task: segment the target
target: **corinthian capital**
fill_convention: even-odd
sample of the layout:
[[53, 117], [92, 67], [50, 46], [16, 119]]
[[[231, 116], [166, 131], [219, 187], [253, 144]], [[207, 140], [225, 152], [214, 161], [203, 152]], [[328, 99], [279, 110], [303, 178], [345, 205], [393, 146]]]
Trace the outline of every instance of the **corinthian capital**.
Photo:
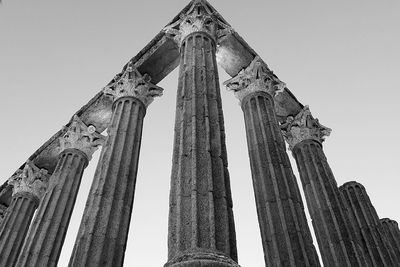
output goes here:
[[324, 126], [319, 123], [318, 119], [313, 118], [308, 106], [306, 106], [294, 117], [288, 117], [286, 122], [281, 126], [283, 134], [285, 138], [289, 145], [289, 149], [292, 150], [296, 145], [302, 141], [307, 140], [314, 140], [322, 144], [326, 136], [329, 136], [332, 130]]
[[132, 63], [130, 62], [124, 73], [116, 81], [116, 82], [106, 87], [105, 87], [103, 91], [105, 95], [108, 95], [114, 98], [114, 101], [121, 97], [128, 96], [132, 96], [137, 98], [147, 107], [154, 99], [154, 97], [161, 96], [163, 91], [162, 88], [150, 83], [151, 78], [147, 74], [141, 75], [137, 70], [132, 67]]
[[208, 34], [216, 41], [221, 37], [233, 31], [231, 27], [223, 21], [220, 18], [217, 13], [208, 6], [206, 2], [202, 0], [196, 0], [188, 10], [184, 13], [180, 14], [180, 18], [165, 27], [164, 30], [166, 33], [172, 35], [175, 40], [180, 46], [183, 40], [190, 34], [196, 32], [204, 32]]
[[9, 179], [8, 183], [13, 186], [13, 196], [19, 193], [30, 194], [37, 198], [38, 202], [45, 192], [47, 187], [48, 180], [50, 176], [47, 170], [43, 169], [40, 169], [36, 166], [30, 161], [27, 161], [23, 170], [19, 170]]
[[93, 154], [98, 148], [98, 147], [104, 143], [106, 137], [96, 132], [95, 126], [88, 126], [81, 121], [79, 117], [75, 115], [71, 124], [68, 128], [66, 132], [60, 139], [60, 145], [61, 151], [63, 151], [70, 148], [74, 149], [78, 149], [86, 154], [89, 160], [90, 160]]
[[250, 94], [255, 92], [262, 91], [266, 92], [274, 97], [278, 93], [283, 91], [286, 86], [283, 82], [278, 79], [263, 61], [259, 56], [256, 56], [249, 66], [241, 71], [238, 75], [225, 82], [224, 83], [228, 90], [233, 91], [238, 99], [242, 101], [244, 97]]

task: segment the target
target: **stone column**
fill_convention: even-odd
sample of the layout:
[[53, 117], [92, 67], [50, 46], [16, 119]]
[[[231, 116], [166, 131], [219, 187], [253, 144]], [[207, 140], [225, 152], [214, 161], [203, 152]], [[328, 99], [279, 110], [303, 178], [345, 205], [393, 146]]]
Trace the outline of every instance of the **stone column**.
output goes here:
[[6, 214], [6, 212], [11, 202], [12, 194], [12, 186], [8, 184], [8, 181], [1, 186], [0, 187], [0, 228]]
[[104, 93], [114, 98], [112, 119], [108, 129], [108, 137], [101, 154], [87, 201], [80, 227], [70, 261], [68, 266], [122, 266], [123, 262], [133, 204], [140, 148], [143, 122], [147, 106], [152, 102], [153, 98], [162, 94], [162, 89], [150, 83], [147, 75], [143, 76], [129, 64], [122, 76], [115, 83], [104, 89]]
[[339, 188], [352, 216], [355, 220], [352, 221], [354, 229], [359, 232], [364, 251], [365, 256], [371, 264], [371, 266], [398, 266], [397, 260], [393, 250], [392, 252], [384, 233], [382, 226], [379, 221], [379, 218], [374, 207], [373, 206], [365, 189], [365, 187], [355, 181], [346, 183]]
[[265, 63], [257, 56], [250, 65], [235, 77], [224, 83], [229, 90], [233, 90], [240, 101], [244, 116], [249, 155], [259, 223], [264, 251], [265, 266], [320, 266], [319, 261], [312, 240], [309, 227], [307, 223], [303, 205], [298, 186], [289, 161], [284, 140], [275, 114], [274, 95], [284, 88], [284, 84], [270, 71]]
[[103, 143], [105, 137], [94, 131], [96, 129], [92, 126], [87, 127], [76, 115], [64, 135], [60, 139], [60, 155], [55, 170], [50, 179], [49, 183], [49, 187], [45, 194], [36, 214], [16, 266], [24, 266], [28, 267], [56, 266], [58, 261], [78, 192], [83, 172], [96, 149]]
[[164, 266], [173, 267], [188, 267], [195, 266], [220, 267], [237, 266], [237, 256], [236, 243], [229, 175], [227, 167], [227, 158], [223, 116], [216, 60], [216, 42], [218, 25], [214, 17], [199, 0], [177, 24], [178, 30], [177, 38], [180, 45], [180, 70], [177, 97], [175, 130], [170, 197], [168, 240], [168, 261]]
[[400, 230], [397, 222], [388, 218], [382, 218], [384, 219], [380, 219], [380, 221], [383, 227], [384, 232], [390, 245], [395, 253], [398, 261], [399, 266], [400, 264]]
[[363, 255], [352, 235], [346, 212], [343, 207], [342, 199], [333, 173], [328, 163], [322, 147], [322, 143], [325, 137], [329, 135], [331, 130], [320, 124], [318, 120], [313, 118], [307, 105], [295, 118], [289, 117], [286, 123], [282, 126], [283, 134], [296, 161], [315, 232], [324, 266], [335, 266], [339, 267], [346, 266], [366, 266], [363, 260]]
[[0, 228], [0, 266], [14, 266], [26, 236], [32, 218], [46, 189], [48, 178], [47, 170], [40, 169], [28, 160], [23, 170], [19, 170], [16, 174], [9, 179], [8, 183], [13, 186], [13, 192], [11, 204], [4, 219], [4, 221]]

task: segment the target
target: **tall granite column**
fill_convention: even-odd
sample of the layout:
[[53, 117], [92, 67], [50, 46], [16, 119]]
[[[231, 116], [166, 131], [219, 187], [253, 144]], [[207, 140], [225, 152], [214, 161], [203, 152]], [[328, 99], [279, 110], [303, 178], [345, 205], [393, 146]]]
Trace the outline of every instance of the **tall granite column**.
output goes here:
[[266, 64], [257, 56], [249, 66], [235, 77], [224, 83], [229, 90], [233, 90], [240, 101], [244, 116], [252, 176], [256, 202], [259, 223], [264, 251], [265, 266], [320, 266], [319, 261], [312, 240], [309, 227], [307, 223], [303, 205], [296, 180], [289, 161], [284, 140], [275, 113], [274, 96], [284, 85], [268, 68]]
[[58, 261], [78, 192], [83, 172], [97, 147], [103, 142], [104, 137], [95, 131], [93, 126], [87, 127], [76, 115], [65, 133], [60, 139], [60, 152], [57, 164], [55, 170], [49, 180], [49, 186], [38, 209], [29, 232], [16, 266], [34, 267], [51, 266], [56, 266]]
[[399, 263], [394, 252], [391, 248], [385, 236], [376, 211], [371, 202], [364, 187], [355, 181], [346, 183], [339, 188], [347, 204], [353, 218], [355, 218], [352, 223], [354, 224], [353, 228], [360, 232], [359, 233], [363, 247], [365, 256], [370, 261], [372, 266], [399, 266]]
[[191, 8], [179, 24], [180, 60], [180, 70], [177, 97], [175, 130], [170, 197], [168, 240], [168, 261], [164, 266], [173, 267], [193, 267], [197, 266], [210, 267], [220, 267], [237, 266], [237, 256], [236, 243], [229, 175], [227, 167], [227, 159], [224, 126], [216, 59], [216, 33], [217, 25], [212, 14], [208, 12], [207, 8], [200, 4]]
[[[400, 260], [400, 230], [397, 222], [388, 218], [382, 218], [384, 219], [380, 219], [380, 221], [383, 227], [384, 233], [385, 233], [390, 245], [395, 253], [398, 261], [399, 260]], [[400, 266], [400, 261], [399, 263]]]
[[124, 256], [133, 204], [142, 132], [143, 122], [147, 107], [152, 101], [154, 97], [162, 95], [162, 89], [150, 83], [147, 75], [143, 76], [136, 70], [132, 68], [130, 64], [119, 80], [109, 87], [105, 88], [104, 93], [114, 98], [112, 119], [108, 129], [108, 137], [100, 156], [95, 175], [89, 194], [78, 234], [70, 261], [69, 266], [111, 266], [115, 267], [123, 265]]
[[9, 179], [8, 183], [13, 186], [13, 192], [11, 204], [3, 223], [0, 228], [0, 266], [14, 266], [26, 236], [32, 218], [46, 189], [49, 175], [48, 175], [46, 170], [37, 168], [32, 162], [27, 161], [23, 170], [19, 170], [16, 174]]
[[358, 243], [354, 240], [349, 224], [346, 211], [343, 208], [343, 202], [333, 173], [328, 163], [322, 147], [322, 143], [325, 137], [329, 135], [331, 130], [321, 125], [318, 120], [313, 118], [307, 105], [295, 118], [289, 117], [286, 124], [282, 126], [284, 136], [289, 145], [297, 164], [304, 191], [322, 258], [324, 266], [335, 266], [339, 267], [350, 266], [367, 266], [363, 260], [362, 250], [358, 248]]

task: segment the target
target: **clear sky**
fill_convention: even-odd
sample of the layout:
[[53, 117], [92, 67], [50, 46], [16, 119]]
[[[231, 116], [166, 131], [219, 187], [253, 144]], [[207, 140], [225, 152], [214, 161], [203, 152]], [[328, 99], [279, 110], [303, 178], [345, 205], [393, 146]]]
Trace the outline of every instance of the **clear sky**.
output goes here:
[[[397, 135], [400, 131], [398, 115], [400, 44], [400, 0], [275, 1], [257, 0], [238, 1], [210, 0], [210, 2], [267, 63], [302, 103], [309, 105], [314, 116], [319, 118], [321, 123], [334, 130], [323, 146], [339, 185], [351, 180], [357, 180], [365, 186], [379, 215], [400, 221], [399, 142]], [[0, 134], [0, 183], [4, 182], [28, 157], [68, 121], [74, 113], [106, 85], [130, 58], [137, 54], [188, 2], [183, 0], [105, 1], [3, 0], [0, 6], [0, 83], [2, 124]], [[171, 166], [177, 69], [158, 84], [165, 89], [164, 95], [150, 105], [145, 120], [134, 207], [125, 260], [125, 266], [162, 266], [167, 260], [167, 224], [169, 185]], [[227, 143], [238, 245], [239, 263], [243, 266], [259, 267], [264, 266], [249, 165], [242, 112], [235, 97], [221, 86], [224, 108]], [[97, 151], [85, 173], [59, 264], [67, 267], [98, 157]], [[230, 77], [220, 69], [220, 80], [225, 81]], [[296, 164], [292, 162], [297, 177]]]

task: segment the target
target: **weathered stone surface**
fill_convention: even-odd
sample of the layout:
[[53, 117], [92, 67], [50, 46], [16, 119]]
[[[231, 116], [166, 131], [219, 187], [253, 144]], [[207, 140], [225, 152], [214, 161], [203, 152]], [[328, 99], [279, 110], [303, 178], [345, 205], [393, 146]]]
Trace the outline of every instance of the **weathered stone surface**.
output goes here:
[[382, 218], [384, 219], [380, 219], [380, 221], [383, 227], [385, 233], [390, 245], [395, 253], [398, 261], [399, 266], [400, 264], [400, 230], [397, 222], [388, 218]]
[[285, 138], [289, 145], [297, 164], [305, 195], [318, 243], [324, 266], [366, 266], [362, 252], [358, 247], [357, 243], [351, 232], [346, 212], [343, 205], [342, 200], [335, 178], [322, 149], [322, 143], [326, 135], [329, 135], [331, 130], [321, 125], [318, 120], [313, 118], [307, 105], [299, 114], [294, 117], [289, 117], [286, 123], [281, 126]]
[[20, 256], [18, 259], [17, 266], [56, 266], [58, 261], [78, 192], [83, 172], [96, 149], [103, 143], [105, 137], [96, 132], [94, 127], [85, 125], [76, 115], [70, 126], [66, 129], [64, 134], [59, 139], [61, 151], [56, 168], [50, 179], [49, 187], [39, 207], [27, 237]]
[[88, 159], [86, 154], [76, 149], [69, 148], [63, 151], [60, 155], [57, 166], [49, 182], [49, 187], [45, 194], [36, 214], [31, 227], [29, 231], [16, 266], [28, 266], [32, 267], [37, 266], [57, 266], [57, 264], [75, 202], [84, 169], [88, 163]]
[[[186, 36], [181, 44], [181, 55], [179, 81], [178, 87], [172, 172], [171, 179], [170, 204], [168, 238], [168, 261], [165, 266], [181, 267], [186, 266], [237, 266], [237, 257], [235, 231], [226, 151], [224, 125], [215, 53], [215, 42], [216, 36], [211, 36], [215, 31], [196, 31]], [[200, 16], [211, 17], [210, 24], [216, 23], [214, 18], [203, 5], [201, 0], [187, 12], [198, 14], [200, 21], [207, 21]], [[183, 17], [182, 22], [187, 26], [188, 21]], [[208, 25], [211, 29], [215, 29], [216, 25]]]
[[6, 212], [11, 202], [12, 194], [12, 186], [8, 184], [8, 181], [7, 181], [2, 185], [0, 187], [0, 228]]
[[371, 264], [371, 266], [399, 266], [399, 263], [393, 250], [392, 251], [381, 224], [378, 216], [363, 185], [353, 181], [344, 184], [339, 189], [346, 203], [352, 218], [355, 218], [351, 222], [358, 235], [361, 244], [363, 244], [364, 255]]
[[46, 188], [49, 175], [48, 175], [46, 170], [38, 168], [28, 161], [25, 165], [24, 169], [9, 179], [8, 183], [13, 186], [13, 192], [12, 201], [6, 216], [0, 228], [0, 266], [14, 266], [22, 246], [32, 218], [42, 196]]
[[229, 89], [234, 91], [236, 96], [240, 99], [245, 121], [248, 147], [259, 223], [263, 245], [265, 262], [266, 266], [320, 266], [317, 255], [306, 219], [300, 193], [288, 157], [284, 140], [279, 127], [274, 107], [274, 96], [279, 90], [280, 82], [258, 58], [249, 67], [234, 78], [225, 83]]
[[133, 204], [137, 172], [144, 116], [146, 112], [146, 106], [151, 102], [153, 97], [161, 95], [162, 89], [151, 84], [135, 69], [128, 67], [126, 71], [112, 88], [106, 90], [106, 93], [111, 94], [114, 99], [112, 120], [108, 132], [108, 138], [101, 154], [89, 195], [72, 255], [68, 266], [122, 266], [123, 262]]

